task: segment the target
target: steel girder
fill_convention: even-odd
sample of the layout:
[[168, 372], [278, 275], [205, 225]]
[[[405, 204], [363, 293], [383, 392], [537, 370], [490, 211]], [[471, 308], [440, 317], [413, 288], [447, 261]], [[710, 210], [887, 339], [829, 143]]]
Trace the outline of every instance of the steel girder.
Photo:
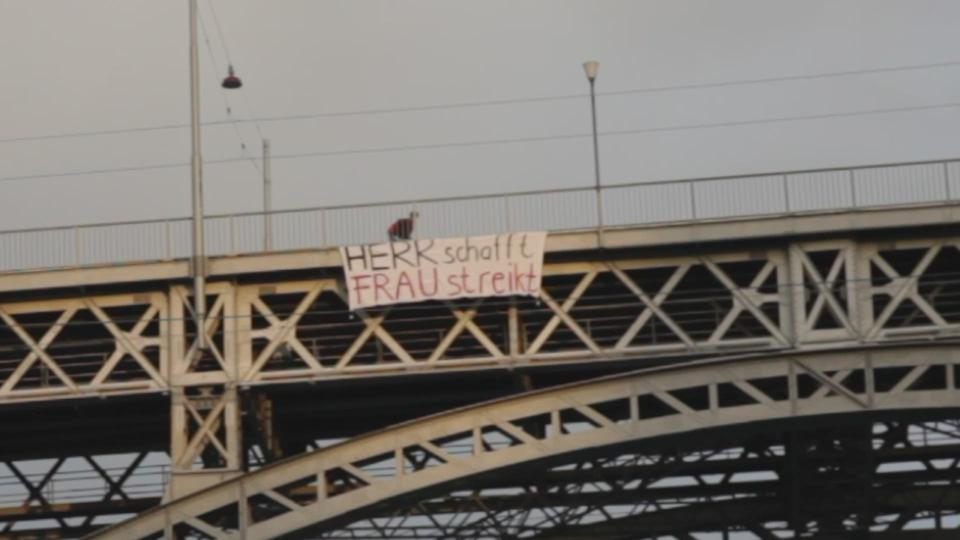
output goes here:
[[956, 535], [960, 519], [957, 421], [934, 420], [852, 421], [848, 418], [812, 428], [800, 425], [766, 424], [761, 431], [699, 431], [696, 437], [677, 437], [641, 442], [607, 456], [532, 465], [503, 474], [474, 478], [468, 485], [392, 502], [361, 518], [343, 520], [346, 525], [305, 530], [291, 536], [301, 538], [395, 539], [400, 538], [488, 539], [513, 538], [563, 539], [694, 538], [702, 534], [737, 538], [854, 537], [871, 533], [871, 538], [891, 537], [913, 527], [929, 534], [949, 530]]
[[385, 502], [526, 463], [595, 452], [636, 441], [712, 428], [786, 419], [814, 419], [826, 415], [957, 408], [960, 404], [956, 368], [960, 351], [955, 345], [925, 346], [780, 354], [686, 364], [590, 381], [444, 413], [377, 432], [278, 463], [153, 509], [130, 521], [94, 534], [93, 538], [132, 538], [155, 537], [272, 538], [308, 527], [333, 526], [345, 516], [357, 516]]
[[169, 471], [168, 458], [164, 453], [146, 451], [131, 454], [92, 456], [83, 455], [37, 460], [9, 460], [0, 462], [0, 539], [57, 538], [75, 538], [112, 522], [135, 515], [159, 503], [163, 494]]
[[170, 450], [174, 477], [169, 499], [242, 473], [244, 467], [240, 393], [244, 388], [314, 380], [557, 365], [651, 365], [735, 353], [889, 344], [918, 338], [943, 339], [960, 332], [960, 238], [913, 238], [892, 242], [855, 239], [783, 242], [769, 241], [750, 250], [720, 249], [675, 255], [555, 262], [544, 267], [544, 293], [541, 299], [496, 299], [411, 305], [349, 313], [342, 285], [336, 278], [210, 283], [205, 332], [211, 347], [198, 351], [188, 288], [181, 285], [131, 285], [127, 294], [45, 292], [45, 299], [0, 301], [0, 405], [141, 393], [164, 393], [170, 396]]
[[80, 297], [0, 304], [0, 403], [51, 399], [142, 391], [157, 391], [169, 388], [170, 340], [168, 295], [165, 290], [146, 293]]
[[705, 252], [678, 256], [556, 263], [545, 266], [544, 290], [541, 299], [499, 299], [408, 305], [348, 312], [341, 281], [334, 279], [237, 284], [225, 281], [210, 284], [206, 332], [212, 345], [204, 354], [197, 350], [188, 289], [178, 285], [146, 292], [0, 303], [0, 403], [141, 392], [168, 392], [177, 388], [202, 385], [240, 386], [407, 372], [548, 365], [559, 362], [650, 361], [748, 351], [816, 348], [828, 344], [858, 345], [960, 334], [960, 238], [920, 238], [890, 242], [844, 240], [802, 241], [744, 251]]

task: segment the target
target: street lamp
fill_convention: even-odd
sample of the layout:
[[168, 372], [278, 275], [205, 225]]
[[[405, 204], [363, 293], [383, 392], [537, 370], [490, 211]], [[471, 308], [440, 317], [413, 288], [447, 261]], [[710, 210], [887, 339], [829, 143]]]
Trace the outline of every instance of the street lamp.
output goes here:
[[583, 67], [589, 83], [590, 89], [592, 128], [595, 175], [596, 205], [596, 214], [598, 230], [598, 237], [601, 248], [603, 245], [603, 225], [602, 208], [601, 185], [599, 160], [597, 122], [596, 114], [595, 81], [598, 73], [599, 65], [598, 61], [592, 60], [584, 63]]
[[[194, 281], [194, 313], [197, 329], [197, 347], [202, 350], [207, 348], [205, 329], [206, 298], [205, 293], [205, 271], [203, 209], [202, 166], [200, 119], [198, 38], [198, 15], [197, 0], [188, 0], [189, 24], [189, 52], [192, 156], [191, 163], [192, 197], [192, 225], [193, 239], [192, 262], [191, 268]], [[242, 84], [240, 80], [235, 74], [231, 64], [227, 76], [222, 83], [223, 88], [240, 88]]]
[[221, 84], [222, 88], [227, 89], [236, 89], [242, 87], [242, 82], [240, 78], [235, 75], [234, 69], [232, 65], [228, 65], [228, 74], [223, 80]]

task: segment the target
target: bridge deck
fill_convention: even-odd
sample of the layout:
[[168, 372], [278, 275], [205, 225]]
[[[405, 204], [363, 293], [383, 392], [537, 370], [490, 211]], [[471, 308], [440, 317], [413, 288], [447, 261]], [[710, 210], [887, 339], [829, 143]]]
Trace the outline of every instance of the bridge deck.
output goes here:
[[[691, 222], [608, 228], [603, 232], [603, 248], [619, 250], [648, 250], [693, 244], [746, 242], [777, 237], [806, 237], [837, 236], [837, 232], [877, 231], [896, 236], [898, 229], [946, 227], [960, 222], [960, 203], [938, 202], [934, 204], [919, 204], [902, 207], [810, 212], [804, 214], [755, 217], [739, 217]], [[129, 283], [163, 281], [186, 281], [190, 276], [189, 258], [185, 256], [178, 259], [113, 263], [86, 266], [0, 272], [0, 293], [28, 293], [35, 290], [115, 285], [122, 287]], [[230, 279], [239, 275], [290, 272], [301, 270], [328, 269], [339, 270], [341, 264], [337, 247], [234, 255], [211, 256], [207, 271], [212, 278]], [[563, 254], [598, 250], [602, 246], [596, 230], [554, 231], [547, 238], [546, 251], [549, 259]]]

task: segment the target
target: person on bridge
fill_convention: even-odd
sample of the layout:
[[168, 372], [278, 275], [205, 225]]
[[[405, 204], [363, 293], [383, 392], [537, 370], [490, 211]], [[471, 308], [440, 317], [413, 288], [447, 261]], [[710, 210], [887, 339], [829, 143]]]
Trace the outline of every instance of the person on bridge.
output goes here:
[[406, 240], [410, 239], [414, 230], [415, 220], [419, 217], [419, 213], [416, 211], [411, 211], [408, 218], [400, 218], [390, 225], [387, 231], [390, 241]]

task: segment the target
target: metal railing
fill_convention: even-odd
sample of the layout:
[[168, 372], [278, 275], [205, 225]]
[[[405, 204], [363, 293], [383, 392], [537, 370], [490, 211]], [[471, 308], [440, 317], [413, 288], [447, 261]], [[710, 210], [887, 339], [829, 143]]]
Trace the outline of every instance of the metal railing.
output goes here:
[[[882, 165], [613, 185], [601, 188], [604, 227], [615, 227], [884, 207], [889, 206], [944, 203], [960, 200], [960, 159]], [[465, 236], [523, 230], [559, 231], [596, 228], [597, 223], [595, 207], [597, 192], [589, 187], [375, 204], [322, 207], [281, 211], [210, 216], [206, 220], [206, 251], [209, 256], [255, 253], [265, 251], [265, 223], [270, 220], [274, 250], [291, 250], [385, 241], [387, 225], [414, 209], [420, 212], [415, 235], [423, 237]], [[86, 225], [0, 232], [0, 271], [15, 271], [188, 258], [191, 250], [190, 219], [172, 219]]]

